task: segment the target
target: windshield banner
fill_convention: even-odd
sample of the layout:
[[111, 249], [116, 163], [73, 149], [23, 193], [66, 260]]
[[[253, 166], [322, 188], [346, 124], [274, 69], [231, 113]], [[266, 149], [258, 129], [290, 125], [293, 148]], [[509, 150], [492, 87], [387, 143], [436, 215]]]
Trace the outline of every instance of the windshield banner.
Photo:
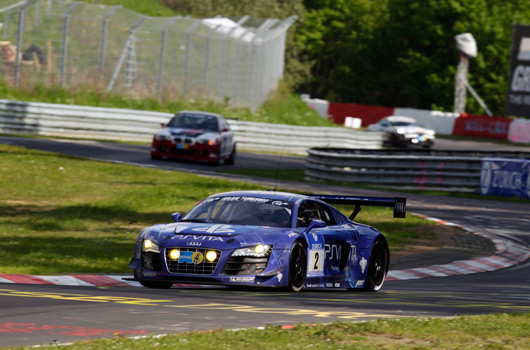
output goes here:
[[530, 160], [516, 159], [488, 158], [484, 158], [482, 162], [480, 189], [482, 195], [495, 195], [516, 197], [525, 198], [530, 198]]

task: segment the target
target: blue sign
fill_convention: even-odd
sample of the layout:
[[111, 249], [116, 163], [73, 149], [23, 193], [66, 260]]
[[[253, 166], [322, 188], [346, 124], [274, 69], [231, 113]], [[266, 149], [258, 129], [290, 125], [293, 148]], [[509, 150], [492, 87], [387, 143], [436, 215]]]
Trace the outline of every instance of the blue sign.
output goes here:
[[518, 159], [488, 158], [484, 158], [482, 162], [480, 185], [480, 192], [484, 195], [489, 195], [512, 196], [524, 198], [530, 198], [530, 160]]

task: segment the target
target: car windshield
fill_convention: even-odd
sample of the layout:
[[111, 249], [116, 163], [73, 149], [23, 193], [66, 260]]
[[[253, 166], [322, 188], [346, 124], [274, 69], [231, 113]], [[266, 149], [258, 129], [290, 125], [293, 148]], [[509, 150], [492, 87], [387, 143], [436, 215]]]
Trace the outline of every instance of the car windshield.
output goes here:
[[216, 117], [214, 116], [195, 114], [186, 114], [173, 117], [167, 125], [167, 127], [182, 128], [197, 129], [201, 129], [211, 131], [219, 131], [218, 121]]
[[393, 121], [395, 122], [390, 122], [390, 125], [393, 126], [417, 126], [421, 127], [421, 126], [418, 122], [402, 121]]
[[265, 226], [280, 227], [291, 227], [291, 217], [294, 204], [288, 201], [273, 199], [254, 197], [232, 196], [234, 197], [223, 197], [209, 198], [200, 203], [189, 212], [184, 217], [181, 221], [195, 221], [225, 224]]

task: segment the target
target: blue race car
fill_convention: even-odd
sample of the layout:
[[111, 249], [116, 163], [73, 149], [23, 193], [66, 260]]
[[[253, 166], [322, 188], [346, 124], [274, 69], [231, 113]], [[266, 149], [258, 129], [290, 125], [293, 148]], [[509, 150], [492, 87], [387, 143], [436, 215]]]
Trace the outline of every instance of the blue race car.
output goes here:
[[[385, 237], [375, 228], [352, 221], [363, 205], [393, 207], [395, 217], [406, 217], [406, 198], [360, 197], [321, 195], [310, 195], [265, 191], [238, 191], [215, 194], [201, 201], [184, 216], [179, 213], [171, 214], [174, 223], [153, 225], [141, 231], [136, 243], [135, 254], [129, 265], [134, 271], [134, 278], [129, 278], [148, 288], [169, 288], [175, 283], [237, 286], [280, 287], [297, 292], [304, 288], [342, 288], [375, 291], [381, 289], [389, 267], [389, 249]], [[348, 218], [329, 204], [345, 204], [354, 206], [353, 214]]]

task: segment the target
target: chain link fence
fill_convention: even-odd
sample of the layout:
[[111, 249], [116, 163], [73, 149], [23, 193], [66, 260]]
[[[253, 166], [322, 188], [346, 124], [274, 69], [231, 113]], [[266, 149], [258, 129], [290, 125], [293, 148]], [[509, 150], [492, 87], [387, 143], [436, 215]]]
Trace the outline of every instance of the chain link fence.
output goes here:
[[[296, 21], [295, 15], [284, 20], [258, 18], [246, 16], [239, 18], [219, 17], [204, 19], [177, 16], [168, 18], [145, 16], [118, 6], [109, 6], [64, 0], [28, 0], [24, 1], [0, 0], [0, 42], [2, 49], [0, 72], [2, 78], [15, 86], [32, 86], [36, 84], [57, 84], [69, 88], [89, 85], [99, 90], [145, 97], [172, 98], [182, 95], [202, 96], [225, 101], [233, 106], [247, 106], [253, 109], [257, 108], [277, 86], [278, 81], [283, 75], [286, 30]], [[18, 47], [18, 54], [6, 55]]]

